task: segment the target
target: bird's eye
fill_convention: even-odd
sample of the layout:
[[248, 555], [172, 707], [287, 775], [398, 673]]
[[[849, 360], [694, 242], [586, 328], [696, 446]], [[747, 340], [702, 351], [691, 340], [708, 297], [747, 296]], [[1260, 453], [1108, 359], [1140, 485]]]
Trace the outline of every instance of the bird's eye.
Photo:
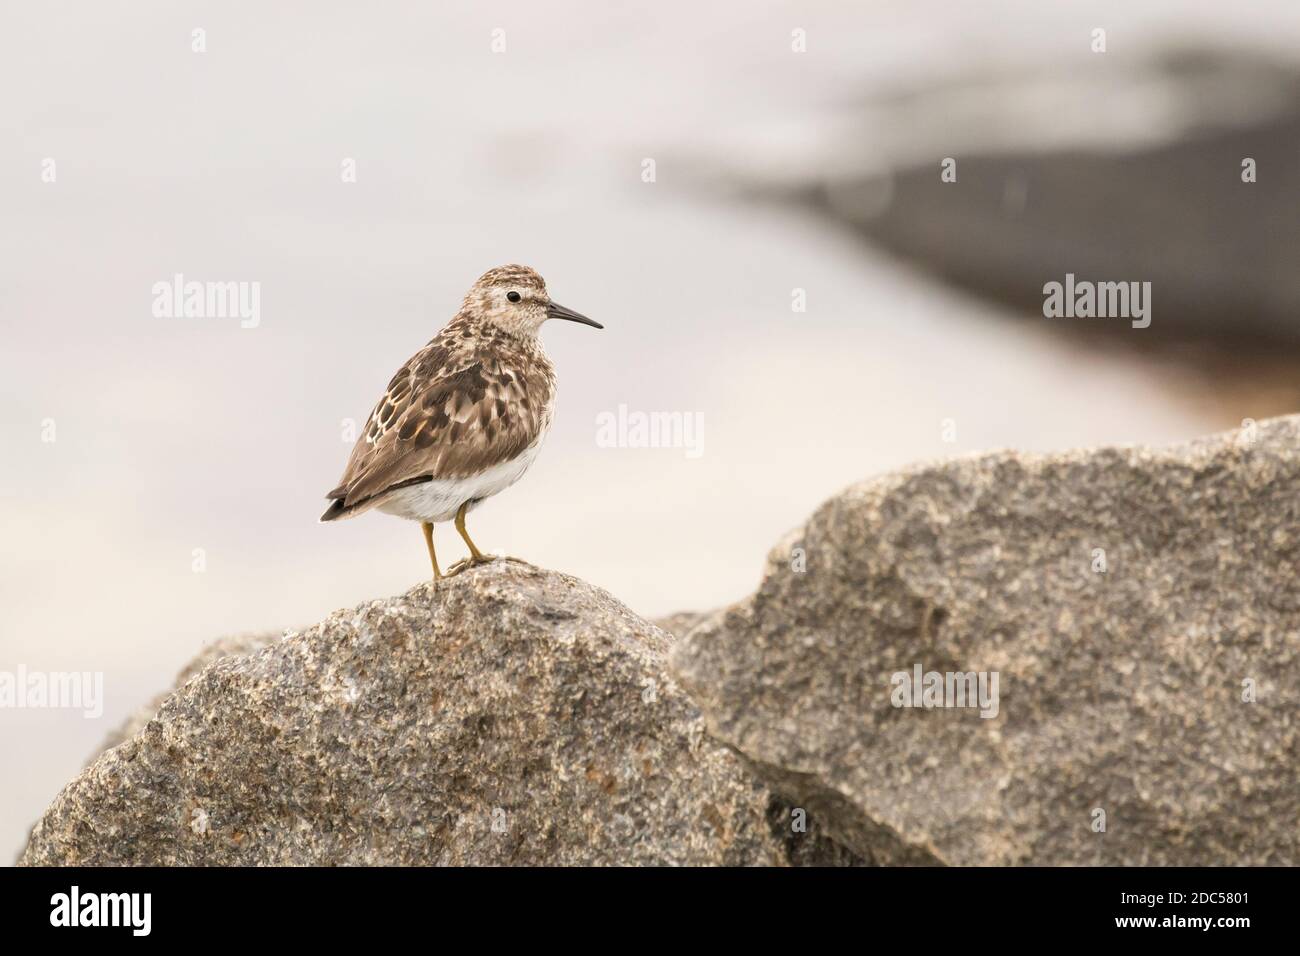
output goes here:
[[519, 302], [521, 300], [521, 296], [518, 292], [514, 291], [507, 292], [507, 298], [510, 302], [515, 303]]

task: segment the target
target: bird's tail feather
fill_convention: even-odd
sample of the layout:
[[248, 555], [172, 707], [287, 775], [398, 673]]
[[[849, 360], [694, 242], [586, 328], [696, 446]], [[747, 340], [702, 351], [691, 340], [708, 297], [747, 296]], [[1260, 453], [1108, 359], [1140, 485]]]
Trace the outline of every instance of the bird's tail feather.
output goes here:
[[324, 522], [333, 520], [350, 515], [351, 509], [345, 505], [344, 499], [339, 498], [331, 501], [330, 505], [320, 517], [319, 521]]

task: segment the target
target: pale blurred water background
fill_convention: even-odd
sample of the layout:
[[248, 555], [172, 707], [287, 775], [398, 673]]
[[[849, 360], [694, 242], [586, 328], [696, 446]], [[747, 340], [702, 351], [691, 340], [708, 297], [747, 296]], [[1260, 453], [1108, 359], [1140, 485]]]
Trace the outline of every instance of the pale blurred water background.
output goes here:
[[[806, 205], [753, 201], [745, 186], [880, 157], [841, 154], [834, 131], [871, 92], [962, 76], [963, 70], [1046, 66], [1092, 78], [1181, 42], [1242, 48], [1292, 63], [1300, 46], [1300, 5], [1289, 3], [838, 2], [670, 3], [229, 4], [172, 2], [7, 4], [0, 18], [0, 80], [6, 148], [0, 151], [0, 449], [0, 669], [104, 671], [106, 698], [102, 719], [59, 710], [0, 710], [0, 859], [19, 849], [30, 824], [113, 726], [163, 688], [204, 643], [222, 635], [306, 625], [337, 608], [402, 591], [427, 575], [417, 527], [379, 514], [328, 527], [315, 522], [347, 456], [340, 421], [363, 418], [391, 373], [453, 313], [466, 287], [487, 267], [517, 260], [539, 268], [557, 299], [606, 323], [605, 332], [555, 322], [543, 331], [562, 386], [554, 431], [528, 477], [474, 514], [477, 542], [596, 582], [645, 615], [719, 606], [749, 592], [771, 544], [843, 485], [910, 462], [1003, 447], [1044, 451], [1098, 443], [1175, 441], [1279, 409], [1204, 397], [1202, 379], [1137, 352], [1085, 350], [1040, 322], [1004, 322], [1008, 308], [947, 286], [875, 249]], [[261, 327], [241, 330], [237, 319], [154, 319], [151, 286], [180, 272], [190, 279], [261, 282]], [[703, 414], [705, 452], [597, 448], [595, 416], [618, 407]], [[1163, 133], [1150, 103], [1108, 94], [1075, 130], [1096, 129], [1098, 147]], [[1108, 30], [1107, 61], [1090, 60], [1089, 32]], [[444, 566], [462, 553], [452, 530], [439, 532]], [[355, 157], [358, 182], [340, 182], [342, 158]], [[792, 29], [806, 29], [808, 53], [791, 53]], [[207, 30], [207, 53], [190, 52], [194, 27]], [[807, 313], [791, 313], [793, 288], [807, 290]], [[43, 158], [57, 161], [57, 183], [40, 182]], [[644, 157], [657, 160], [657, 182], [640, 181]], [[505, 29], [506, 53], [490, 52], [492, 29]], [[908, 137], [880, 128], [880, 139], [905, 150]], [[205, 550], [207, 571], [192, 572], [193, 549]], [[941, 421], [951, 418], [958, 440], [942, 442]], [[58, 440], [41, 442], [49, 418]]]

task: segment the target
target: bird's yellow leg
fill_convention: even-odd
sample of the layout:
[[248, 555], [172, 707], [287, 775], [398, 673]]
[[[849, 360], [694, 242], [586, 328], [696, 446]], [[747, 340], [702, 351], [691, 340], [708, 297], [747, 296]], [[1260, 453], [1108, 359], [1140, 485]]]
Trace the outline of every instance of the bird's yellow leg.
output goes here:
[[465, 524], [465, 519], [468, 501], [461, 505], [456, 514], [455, 521], [455, 526], [471, 552], [471, 559], [473, 564], [479, 564], [492, 560], [480, 551], [468, 535]]
[[429, 522], [422, 522], [421, 526], [425, 539], [433, 571], [433, 580], [436, 582], [442, 578], [442, 574], [440, 570], [436, 557], [433, 536], [433, 525]]

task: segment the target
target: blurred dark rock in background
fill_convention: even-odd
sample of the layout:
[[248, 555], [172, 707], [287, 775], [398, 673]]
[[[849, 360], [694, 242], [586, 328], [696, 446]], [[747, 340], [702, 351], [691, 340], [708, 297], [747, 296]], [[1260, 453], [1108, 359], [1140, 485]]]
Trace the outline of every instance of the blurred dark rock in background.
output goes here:
[[[762, 188], [811, 204], [890, 252], [961, 287], [1010, 305], [1016, 313], [1078, 339], [1086, 347], [1137, 349], [1196, 370], [1208, 389], [1245, 390], [1256, 415], [1293, 410], [1300, 402], [1300, 83], [1300, 72], [1244, 53], [1181, 51], [1137, 65], [1097, 55], [1098, 72], [955, 78], [931, 89], [900, 92], [862, 106], [859, 132], [842, 132], [838, 141], [861, 161], [858, 173], [847, 169], [843, 154], [827, 157], [824, 170]], [[1064, 280], [1068, 272], [1079, 280], [1151, 282], [1152, 323], [1143, 330], [1117, 318], [1044, 318], [1044, 283]], [[956, 159], [956, 182], [940, 179], [944, 159]], [[1243, 182], [1244, 160], [1254, 160], [1257, 182]]]

